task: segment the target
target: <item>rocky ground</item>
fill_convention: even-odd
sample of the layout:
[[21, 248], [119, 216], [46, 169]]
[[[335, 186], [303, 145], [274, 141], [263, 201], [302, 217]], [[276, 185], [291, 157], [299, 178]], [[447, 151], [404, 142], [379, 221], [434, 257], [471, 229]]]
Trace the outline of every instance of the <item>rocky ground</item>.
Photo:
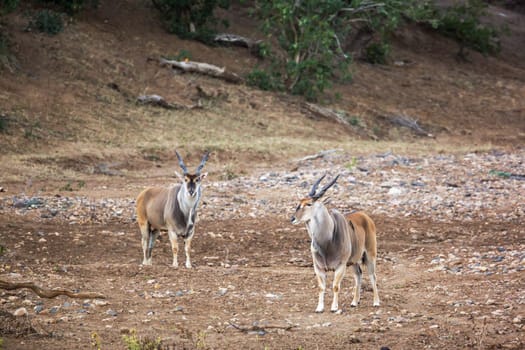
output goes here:
[[[192, 255], [195, 269], [172, 269], [168, 239], [163, 238], [154, 251], [154, 266], [140, 267], [141, 249], [134, 214], [134, 197], [146, 183], [129, 181], [125, 194], [110, 191], [103, 185], [93, 192], [107, 194], [91, 196], [68, 191], [46, 192], [30, 195], [5, 188], [0, 198], [0, 216], [7, 224], [0, 234], [3, 250], [0, 259], [1, 278], [10, 281], [32, 280], [38, 285], [104, 293], [108, 299], [39, 298], [28, 289], [0, 293], [2, 336], [7, 349], [27, 349], [39, 347], [60, 348], [125, 348], [126, 338], [159, 339], [165, 348], [265, 348], [276, 349], [355, 348], [378, 349], [383, 345], [395, 349], [420, 348], [523, 348], [525, 247], [523, 227], [525, 186], [524, 153], [519, 149], [513, 152], [497, 151], [454, 155], [444, 154], [416, 157], [389, 153], [352, 156], [338, 152], [313, 160], [291, 162], [279, 170], [269, 170], [227, 180], [207, 179]], [[298, 199], [307, 194], [313, 181], [327, 171], [328, 177], [341, 173], [339, 183], [330, 190], [331, 206], [343, 211], [366, 210], [377, 223], [379, 248], [378, 277], [382, 306], [373, 309], [365, 271], [365, 288], [359, 308], [350, 308], [352, 278], [348, 274], [343, 283], [342, 314], [314, 314], [317, 296], [306, 230], [288, 222]]]

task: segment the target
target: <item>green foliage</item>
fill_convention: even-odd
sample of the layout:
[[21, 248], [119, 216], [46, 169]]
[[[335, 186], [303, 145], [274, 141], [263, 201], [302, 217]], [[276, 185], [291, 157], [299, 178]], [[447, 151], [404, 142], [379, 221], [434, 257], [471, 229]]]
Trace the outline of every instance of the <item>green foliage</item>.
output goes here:
[[270, 69], [272, 77], [280, 77], [280, 84], [270, 84], [276, 86], [282, 86], [291, 93], [305, 96], [308, 100], [314, 100], [327, 88], [331, 86], [332, 82], [337, 76], [348, 78], [347, 68], [352, 59], [341, 50], [340, 40], [344, 39], [348, 33], [349, 26], [345, 26], [342, 16], [337, 15], [342, 8], [346, 5], [345, 1], [337, 0], [326, 1], [318, 0], [307, 0], [299, 2], [288, 0], [280, 0], [276, 1], [258, 1], [259, 15], [263, 22], [263, 29], [270, 38], [275, 37], [282, 54], [278, 55], [268, 50], [275, 62]]
[[[155, 7], [160, 11], [166, 22], [167, 28], [169, 32], [176, 34], [181, 38], [198, 40], [207, 43], [212, 43], [212, 39], [216, 32], [214, 28], [218, 21], [214, 16], [214, 10], [218, 7], [226, 9], [230, 6], [230, 0], [201, 0], [197, 1], [193, 0], [152, 0]], [[223, 25], [228, 25], [224, 21]]]
[[251, 71], [246, 77], [246, 81], [248, 85], [253, 86], [265, 91], [279, 91], [283, 89], [280, 79], [280, 77], [267, 72], [256, 68]]
[[86, 7], [86, 5], [90, 5], [92, 7], [97, 7], [99, 0], [40, 0], [40, 2], [55, 5], [67, 13], [72, 15], [78, 13]]
[[36, 13], [29, 25], [30, 28], [34, 28], [41, 32], [46, 33], [50, 35], [55, 35], [59, 33], [63, 30], [64, 25], [63, 20], [61, 14], [48, 9], [44, 9]]
[[137, 335], [136, 330], [132, 329], [129, 335], [123, 335], [123, 340], [126, 345], [126, 349], [131, 350], [158, 350], [162, 349], [162, 343], [160, 338], [153, 340], [149, 338], [142, 338]]
[[12, 11], [18, 6], [19, 2], [19, 0], [0, 0], [0, 16], [1, 16], [8, 13]]
[[499, 38], [500, 32], [494, 27], [489, 25], [485, 25], [480, 22], [480, 18], [486, 14], [488, 4], [481, 0], [469, 0], [465, 3], [457, 4], [445, 10], [440, 14], [437, 28], [439, 32], [458, 41], [460, 45], [460, 55], [464, 55], [463, 51], [465, 47], [469, 48], [484, 54], [497, 54], [500, 50], [500, 45]]
[[390, 45], [386, 42], [373, 42], [366, 47], [365, 54], [365, 61], [374, 64], [387, 64], [387, 59], [390, 53]]

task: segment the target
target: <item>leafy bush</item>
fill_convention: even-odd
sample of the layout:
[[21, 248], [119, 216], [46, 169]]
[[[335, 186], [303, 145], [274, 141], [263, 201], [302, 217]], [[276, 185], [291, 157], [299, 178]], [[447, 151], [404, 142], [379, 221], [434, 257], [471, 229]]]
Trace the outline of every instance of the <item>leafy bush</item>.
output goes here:
[[275, 62], [270, 68], [270, 76], [280, 78], [280, 83], [271, 85], [282, 86], [291, 93], [305, 96], [310, 100], [316, 99], [325, 89], [329, 87], [336, 76], [343, 77], [348, 77], [347, 68], [351, 60], [343, 51], [339, 42], [344, 39], [350, 27], [345, 25], [342, 16], [337, 15], [342, 8], [347, 5], [345, 1], [337, 0], [328, 1], [316, 0], [307, 0], [299, 2], [290, 0], [280, 0], [276, 1], [258, 1], [257, 6], [259, 10], [258, 15], [263, 21], [263, 29], [269, 38], [275, 38], [279, 47], [271, 51], [267, 51]]
[[499, 38], [500, 32], [494, 27], [489, 25], [485, 25], [480, 22], [480, 18], [486, 14], [487, 4], [481, 0], [468, 0], [466, 3], [458, 4], [446, 9], [440, 14], [437, 28], [439, 32], [458, 41], [460, 48], [459, 55], [464, 57], [464, 48], [469, 48], [484, 54], [497, 54], [500, 50], [500, 45]]
[[[217, 23], [217, 19], [213, 15], [214, 10], [218, 7], [226, 9], [229, 7], [229, 0], [201, 0], [197, 1], [191, 0], [152, 0], [155, 7], [160, 11], [166, 22], [168, 31], [186, 39], [193, 39], [208, 43], [211, 43], [215, 32], [214, 27]], [[223, 22], [225, 26], [228, 23]]]
[[38, 11], [29, 25], [30, 28], [34, 28], [41, 32], [44, 32], [51, 35], [55, 35], [62, 31], [64, 26], [63, 20], [61, 14], [57, 13], [51, 10], [45, 9], [44, 10]]
[[272, 76], [271, 73], [256, 68], [249, 73], [246, 78], [247, 84], [251, 86], [254, 86], [262, 90], [267, 91], [275, 91], [282, 90], [282, 85], [278, 76]]

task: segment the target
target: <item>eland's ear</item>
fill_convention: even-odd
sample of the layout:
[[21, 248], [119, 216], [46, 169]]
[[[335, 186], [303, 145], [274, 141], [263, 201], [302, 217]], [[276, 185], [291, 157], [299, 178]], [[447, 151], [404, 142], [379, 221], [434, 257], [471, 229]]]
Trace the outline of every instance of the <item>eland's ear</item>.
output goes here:
[[184, 181], [184, 177], [177, 171], [176, 170], [174, 171], [176, 176], [179, 180]]
[[199, 175], [199, 179], [202, 180], [207, 177], [208, 173], [206, 172], [204, 173], [203, 173]]
[[323, 197], [321, 202], [325, 205], [327, 205], [331, 203], [332, 201], [332, 197], [327, 197], [325, 198]]

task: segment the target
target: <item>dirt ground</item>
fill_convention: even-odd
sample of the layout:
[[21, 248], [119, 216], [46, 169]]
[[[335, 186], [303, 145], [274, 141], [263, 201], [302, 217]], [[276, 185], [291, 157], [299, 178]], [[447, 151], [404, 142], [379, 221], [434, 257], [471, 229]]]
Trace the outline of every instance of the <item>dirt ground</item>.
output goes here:
[[[44, 287], [60, 287], [85, 292], [90, 291], [103, 293], [108, 299], [74, 299], [63, 296], [52, 299], [39, 298], [29, 289], [1, 293], [2, 309], [11, 312], [24, 306], [30, 314], [21, 318], [1, 317], [4, 345], [8, 349], [61, 348], [96, 348], [97, 340], [102, 348], [125, 348], [123, 337], [135, 332], [140, 339], [161, 340], [164, 349], [222, 349], [226, 348], [271, 349], [316, 349], [320, 348], [399, 349], [464, 349], [521, 349], [524, 345], [522, 334], [525, 297], [524, 291], [523, 220], [519, 215], [506, 220], [488, 219], [443, 220], [427, 215], [395, 217], [372, 213], [378, 229], [378, 279], [381, 307], [372, 307], [372, 295], [365, 269], [361, 304], [356, 308], [350, 308], [353, 279], [349, 273], [344, 280], [341, 300], [342, 314], [316, 313], [317, 289], [309, 252], [309, 239], [304, 227], [290, 225], [289, 218], [295, 204], [295, 197], [252, 187], [248, 180], [241, 179], [248, 190], [239, 190], [232, 206], [225, 215], [214, 215], [219, 209], [213, 205], [215, 199], [225, 195], [220, 182], [208, 187], [192, 250], [193, 269], [171, 268], [171, 253], [166, 235], [156, 245], [152, 267], [140, 267], [142, 256], [138, 229], [132, 218], [94, 220], [112, 205], [132, 212], [131, 204], [99, 202], [88, 219], [81, 208], [70, 207], [65, 217], [48, 218], [38, 209], [15, 209], [17, 205], [8, 206], [12, 199], [4, 200], [1, 218], [6, 225], [0, 236], [6, 250], [1, 259], [2, 278], [18, 281], [31, 280]], [[244, 195], [285, 203], [283, 207], [273, 208], [272, 215], [250, 215], [252, 205], [243, 202]], [[118, 196], [132, 200], [134, 191], [125, 194], [105, 191], [109, 199]], [[327, 292], [327, 304], [331, 299], [331, 292]]]
[[[159, 16], [145, 0], [100, 1], [99, 9], [84, 12], [55, 37], [25, 31], [30, 5], [6, 17], [3, 26], [12, 42], [13, 63], [0, 74], [1, 168], [0, 179], [0, 280], [33, 281], [42, 287], [101, 292], [107, 299], [40, 298], [27, 289], [0, 292], [0, 335], [4, 349], [126, 349], [125, 336], [160, 342], [165, 349], [525, 349], [523, 332], [525, 325], [524, 158], [525, 122], [525, 14], [491, 6], [491, 13], [511, 29], [502, 40], [502, 55], [490, 58], [471, 52], [467, 62], [456, 60], [457, 44], [423, 28], [408, 26], [396, 34], [390, 63], [379, 67], [356, 60], [351, 84], [333, 87], [326, 100], [329, 106], [355, 118], [351, 129], [305, 113], [297, 97], [265, 92], [196, 75], [172, 72], [148, 59], [188, 52], [195, 61], [212, 62], [243, 75], [260, 62], [241, 48], [210, 47], [168, 35], [159, 24]], [[353, 278], [347, 273], [340, 299], [342, 314], [316, 313], [317, 289], [305, 227], [290, 225], [290, 216], [299, 198], [322, 171], [344, 173], [339, 187], [333, 187], [333, 207], [346, 211], [364, 209], [378, 225], [378, 283], [381, 307], [374, 307], [365, 269], [361, 304], [351, 309]], [[192, 252], [193, 269], [173, 268], [167, 236], [156, 244], [152, 267], [140, 267], [142, 252], [133, 210], [135, 197], [146, 186], [171, 183], [176, 162], [172, 148], [180, 149], [192, 165], [206, 148], [212, 151]], [[261, 32], [246, 15], [246, 7], [238, 4], [226, 16], [233, 32], [260, 39]], [[186, 105], [202, 102], [203, 109], [172, 111], [135, 104], [139, 94], [162, 94], [167, 100]], [[426, 136], [392, 122], [396, 115], [418, 121]], [[333, 155], [300, 165], [296, 159], [327, 149], [341, 149]], [[12, 316], [23, 307], [26, 316]]]

